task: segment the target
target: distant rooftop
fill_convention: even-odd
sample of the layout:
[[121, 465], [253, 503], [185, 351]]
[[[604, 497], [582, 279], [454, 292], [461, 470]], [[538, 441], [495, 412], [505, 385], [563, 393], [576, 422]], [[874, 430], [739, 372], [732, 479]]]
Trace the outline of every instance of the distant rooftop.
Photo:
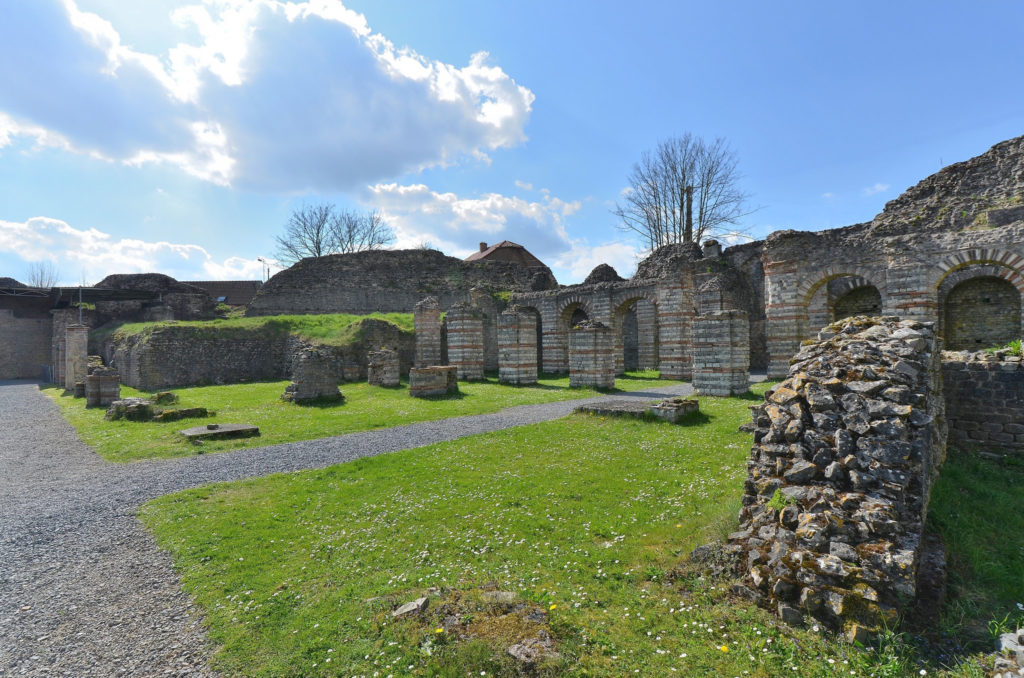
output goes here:
[[467, 257], [465, 261], [498, 261], [516, 263], [526, 267], [541, 267], [546, 265], [521, 245], [510, 241], [506, 240], [490, 246], [485, 242], [481, 242], [479, 251]]

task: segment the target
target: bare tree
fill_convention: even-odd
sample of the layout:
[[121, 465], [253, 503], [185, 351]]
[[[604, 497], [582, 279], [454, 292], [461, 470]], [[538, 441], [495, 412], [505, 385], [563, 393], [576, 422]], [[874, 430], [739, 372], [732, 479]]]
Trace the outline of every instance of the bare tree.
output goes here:
[[52, 288], [57, 282], [59, 274], [53, 263], [47, 260], [30, 263], [28, 268], [27, 279], [28, 286], [38, 288]]
[[654, 152], [644, 152], [629, 176], [629, 187], [624, 195], [624, 205], [617, 204], [613, 213], [621, 219], [620, 229], [639, 234], [650, 249], [673, 243], [700, 242], [705, 238], [724, 232], [749, 213], [744, 205], [748, 197], [737, 185], [740, 178], [735, 154], [721, 137], [709, 143], [688, 133], [659, 142]]
[[375, 211], [361, 213], [345, 210], [336, 214], [331, 224], [335, 237], [337, 252], [344, 253], [380, 249], [394, 242], [395, 238], [393, 231], [384, 221], [379, 212]]
[[394, 233], [377, 211], [362, 213], [346, 210], [338, 211], [333, 204], [321, 203], [310, 206], [304, 206], [293, 211], [286, 225], [284, 234], [275, 238], [278, 246], [277, 257], [286, 265], [291, 265], [304, 258], [315, 258], [333, 254], [354, 252], [381, 248], [395, 241]]

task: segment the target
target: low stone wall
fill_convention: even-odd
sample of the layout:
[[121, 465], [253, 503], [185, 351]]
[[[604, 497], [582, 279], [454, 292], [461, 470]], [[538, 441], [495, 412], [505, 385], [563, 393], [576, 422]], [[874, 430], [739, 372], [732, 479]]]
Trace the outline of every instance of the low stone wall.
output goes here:
[[[122, 339], [109, 339], [104, 347], [105, 362], [119, 370], [123, 384], [146, 391], [205, 384], [224, 384], [289, 378], [292, 374], [294, 356], [307, 342], [283, 332], [267, 329], [218, 331], [201, 327], [179, 326], [171, 324]], [[338, 382], [363, 380], [367, 375], [366, 359], [368, 351], [386, 348], [397, 351], [401, 371], [407, 370], [413, 359], [413, 336], [390, 323], [374, 318], [362, 319], [352, 343], [341, 346], [323, 347], [333, 355], [332, 369]]]
[[750, 585], [749, 594], [780, 614], [785, 622], [796, 625], [809, 616], [860, 641], [884, 623], [893, 623], [901, 607], [915, 597], [923, 531], [932, 481], [944, 459], [946, 428], [939, 356], [932, 324], [893, 318], [857, 317], [829, 325], [794, 357], [787, 379], [766, 394], [766, 402], [754, 411], [755, 432], [741, 514], [741, 530], [730, 536], [731, 548], [740, 554]]
[[983, 451], [1024, 456], [1024, 364], [1019, 356], [1011, 356], [1007, 352], [977, 353], [945, 352], [943, 356], [943, 372], [949, 427], [950, 443], [966, 450], [977, 449]]
[[569, 361], [570, 387], [614, 388], [615, 376], [614, 340], [611, 329], [598, 322], [585, 321], [570, 330], [568, 351]]
[[500, 383], [516, 385], [535, 384], [537, 380], [538, 369], [537, 360], [537, 319], [534, 313], [522, 310], [517, 307], [512, 307], [501, 313], [498, 319], [498, 366]]
[[384, 349], [379, 351], [369, 351], [367, 359], [367, 379], [369, 384], [385, 387], [397, 387], [400, 383], [400, 364], [397, 352], [392, 350]]
[[457, 376], [457, 368], [453, 366], [432, 366], [421, 368], [411, 368], [409, 375], [409, 394], [413, 397], [432, 397], [458, 393]]
[[106, 407], [116, 401], [120, 400], [120, 378], [115, 369], [101, 367], [90, 369], [89, 373], [85, 378], [85, 389], [86, 407]]
[[480, 380], [484, 378], [484, 330], [482, 313], [476, 308], [468, 304], [460, 302], [452, 306], [448, 311], [446, 317], [448, 357], [448, 364], [457, 367], [459, 380]]
[[693, 325], [693, 370], [692, 385], [701, 394], [715, 396], [729, 396], [744, 393], [749, 390], [749, 368], [750, 364], [749, 325], [746, 312], [737, 310], [724, 310], [695, 317]]

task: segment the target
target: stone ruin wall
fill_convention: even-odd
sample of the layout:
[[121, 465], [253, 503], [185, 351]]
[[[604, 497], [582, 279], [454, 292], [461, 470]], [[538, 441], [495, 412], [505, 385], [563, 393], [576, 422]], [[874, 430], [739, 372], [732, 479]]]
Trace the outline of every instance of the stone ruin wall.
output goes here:
[[939, 350], [933, 324], [907, 319], [858, 317], [830, 325], [794, 357], [786, 380], [766, 393], [764, 404], [754, 409], [754, 439], [745, 486], [740, 531], [730, 536], [731, 548], [739, 553], [749, 586], [747, 593], [794, 625], [811, 617], [860, 641], [867, 632], [895, 622], [897, 614], [915, 594], [931, 485], [945, 456], [946, 423]]
[[749, 390], [750, 371], [749, 326], [746, 312], [737, 310], [720, 310], [697, 316], [693, 326], [693, 371], [692, 386], [700, 394], [714, 396], [730, 396], [744, 393]]
[[18, 301], [12, 302], [8, 308], [0, 308], [0, 379], [40, 379], [46, 377], [52, 360], [51, 338], [53, 333], [53, 322], [47, 311], [36, 304]]
[[615, 378], [614, 340], [611, 329], [597, 321], [584, 321], [575, 326], [569, 333], [569, 365], [570, 387], [614, 388]]
[[399, 356], [396, 350], [382, 349], [375, 351], [369, 351], [367, 357], [367, 382], [371, 385], [386, 387], [396, 387], [400, 385], [401, 368]]
[[[286, 334], [255, 331], [223, 332], [207, 336], [201, 328], [168, 325], [156, 329], [150, 334], [134, 335], [124, 339], [107, 338], [102, 355], [106, 363], [118, 369], [124, 384], [142, 390], [154, 390], [204, 384], [222, 384], [291, 378], [294, 357], [308, 342]], [[338, 382], [363, 380], [367, 376], [366, 361], [368, 351], [385, 347], [397, 350], [403, 374], [412, 365], [414, 351], [412, 335], [384, 321], [369, 318], [362, 321], [360, 341], [348, 346], [323, 346], [333, 356], [335, 373], [327, 375]]]
[[524, 311], [515, 305], [500, 313], [498, 323], [499, 381], [504, 384], [521, 385], [536, 384], [538, 379], [537, 344], [537, 328], [535, 315]]
[[482, 310], [463, 301], [451, 306], [446, 315], [448, 364], [457, 367], [458, 380], [482, 380], [484, 376], [484, 320]]
[[983, 352], [978, 353], [956, 352], [944, 354], [942, 367], [946, 397], [950, 444], [962, 450], [1015, 455], [1024, 459], [1024, 364], [1019, 357], [1000, 352], [993, 353]]
[[445, 255], [435, 250], [382, 250], [305, 259], [272, 277], [259, 291], [247, 308], [246, 315], [340, 313], [407, 312], [426, 296], [437, 297], [442, 308], [447, 308], [458, 302], [472, 302], [471, 288], [480, 285], [492, 291], [523, 291], [557, 288], [557, 283], [548, 267], [527, 267], [505, 262], [468, 262]]

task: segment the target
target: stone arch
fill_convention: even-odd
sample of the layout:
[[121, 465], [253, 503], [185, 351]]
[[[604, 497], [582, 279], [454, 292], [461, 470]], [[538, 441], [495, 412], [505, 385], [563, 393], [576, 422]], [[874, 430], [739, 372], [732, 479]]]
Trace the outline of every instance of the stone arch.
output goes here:
[[589, 300], [578, 294], [573, 294], [560, 301], [557, 315], [564, 330], [568, 331], [572, 326], [571, 321], [578, 310], [581, 311], [589, 319], [594, 318], [594, 312]]
[[636, 289], [619, 292], [613, 297], [611, 318], [615, 341], [616, 373], [620, 374], [627, 370], [644, 369], [658, 369], [658, 326], [657, 322], [658, 308], [656, 295], [652, 291]]
[[1004, 344], [1024, 335], [1024, 316], [1021, 311], [1024, 297], [1024, 282], [1018, 272], [1004, 264], [991, 262], [970, 262], [949, 270], [940, 281], [936, 289], [939, 331], [948, 350], [976, 350]]
[[856, 278], [862, 280], [864, 284], [874, 286], [884, 298], [885, 291], [884, 286], [879, 284], [879, 279], [875, 272], [866, 268], [858, 266], [845, 266], [835, 265], [816, 272], [806, 277], [798, 284], [796, 298], [802, 306], [806, 307], [815, 293], [823, 286], [836, 279], [847, 277]]
[[[799, 339], [806, 339], [812, 336], [822, 327], [836, 319], [832, 291], [836, 290], [850, 292], [857, 289], [873, 289], [877, 291], [881, 308], [883, 297], [883, 288], [874, 281], [877, 276], [874, 272], [861, 267], [834, 265], [808, 276], [799, 284], [796, 297], [800, 310], [798, 322], [800, 323]], [[842, 281], [837, 286], [836, 281]]]
[[832, 322], [848, 317], [858, 315], [881, 315], [882, 310], [881, 301], [881, 294], [877, 287], [861, 276], [846, 276], [832, 280], [827, 284], [828, 304]]

